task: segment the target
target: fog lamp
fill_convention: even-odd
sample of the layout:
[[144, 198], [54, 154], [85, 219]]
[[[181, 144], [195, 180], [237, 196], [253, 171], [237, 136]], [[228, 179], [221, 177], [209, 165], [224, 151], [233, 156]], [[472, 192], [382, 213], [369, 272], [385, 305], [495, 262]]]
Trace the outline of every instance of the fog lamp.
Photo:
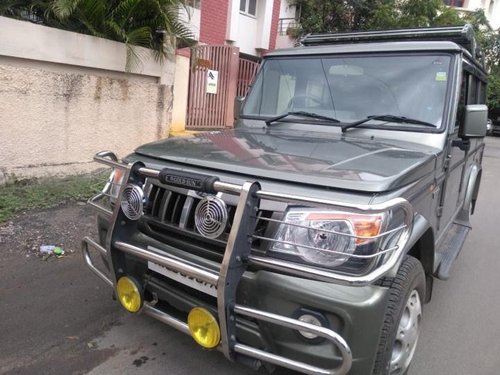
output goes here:
[[220, 338], [220, 331], [218, 323], [215, 317], [206, 309], [199, 307], [195, 307], [189, 312], [187, 322], [192, 337], [202, 347], [209, 349], [215, 348], [219, 344]]
[[[315, 316], [310, 314], [304, 314], [298, 317], [299, 322], [300, 321], [321, 327], [322, 323], [319, 318]], [[318, 336], [318, 335], [308, 331], [299, 331], [299, 333], [305, 338], [310, 339], [314, 339], [320, 336]]]
[[134, 279], [124, 276], [118, 280], [116, 288], [118, 298], [122, 306], [128, 311], [132, 313], [138, 312], [142, 306], [142, 297], [138, 283]]

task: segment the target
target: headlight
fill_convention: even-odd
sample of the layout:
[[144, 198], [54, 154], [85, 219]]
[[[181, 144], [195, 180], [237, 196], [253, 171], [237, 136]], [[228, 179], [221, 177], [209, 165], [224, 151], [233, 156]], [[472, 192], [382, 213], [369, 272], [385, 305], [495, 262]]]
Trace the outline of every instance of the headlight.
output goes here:
[[283, 222], [278, 229], [270, 251], [279, 254], [300, 259], [304, 262], [323, 267], [332, 268], [340, 266], [350, 259], [350, 255], [354, 254], [359, 247], [374, 249], [375, 238], [380, 232], [384, 218], [384, 214], [370, 215], [364, 215], [333, 211], [302, 208], [292, 208], [287, 210]]
[[118, 197], [124, 174], [124, 170], [120, 168], [115, 168], [111, 173], [108, 181], [103, 189], [103, 193], [107, 194], [109, 196], [111, 203], [115, 203]]

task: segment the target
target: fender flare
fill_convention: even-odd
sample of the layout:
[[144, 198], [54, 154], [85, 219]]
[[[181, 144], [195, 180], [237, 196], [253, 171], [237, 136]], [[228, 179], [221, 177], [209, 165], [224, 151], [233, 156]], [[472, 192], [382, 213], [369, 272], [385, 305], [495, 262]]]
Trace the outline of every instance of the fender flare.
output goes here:
[[482, 171], [482, 167], [477, 164], [473, 164], [469, 169], [465, 195], [462, 209], [464, 212], [468, 212], [471, 206], [471, 214], [475, 213], [474, 212], [475, 206], [475, 202], [478, 196], [479, 188], [481, 179]]
[[[420, 260], [426, 274], [432, 274], [434, 271], [435, 254], [434, 241], [434, 232], [431, 225], [427, 219], [419, 213], [414, 218], [412, 232], [410, 237], [405, 247], [405, 252], [410, 255], [414, 256]], [[415, 248], [416, 250], [419, 253], [415, 253]]]
[[[434, 232], [432, 226], [426, 218], [420, 214], [416, 214], [413, 221], [412, 230], [409, 238], [405, 246], [404, 253], [416, 257], [422, 263], [425, 273], [429, 275], [433, 274], [435, 263]], [[387, 276], [394, 277], [401, 264], [399, 262], [388, 274]]]

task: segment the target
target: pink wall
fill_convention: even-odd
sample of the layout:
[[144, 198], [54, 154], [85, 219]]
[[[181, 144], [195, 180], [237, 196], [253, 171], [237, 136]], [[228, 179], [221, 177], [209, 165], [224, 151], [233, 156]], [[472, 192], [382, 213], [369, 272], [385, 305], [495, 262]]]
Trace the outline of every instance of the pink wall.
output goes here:
[[279, 19], [280, 7], [280, 0], [274, 0], [273, 9], [272, 20], [271, 29], [271, 33], [269, 41], [269, 50], [271, 50], [275, 49], [278, 30]]
[[215, 45], [221, 45], [225, 44], [226, 31], [227, 25], [229, 2], [228, 0], [203, 0], [201, 3], [200, 37], [200, 42]]

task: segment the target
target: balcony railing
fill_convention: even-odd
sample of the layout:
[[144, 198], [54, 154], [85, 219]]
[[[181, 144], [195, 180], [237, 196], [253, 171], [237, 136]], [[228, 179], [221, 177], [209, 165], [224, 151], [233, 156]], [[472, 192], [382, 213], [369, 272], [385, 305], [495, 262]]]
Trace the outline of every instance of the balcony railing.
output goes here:
[[282, 36], [285, 35], [289, 35], [293, 36], [294, 34], [290, 31], [293, 30], [297, 30], [300, 26], [299, 22], [294, 18], [279, 18], [278, 34]]

